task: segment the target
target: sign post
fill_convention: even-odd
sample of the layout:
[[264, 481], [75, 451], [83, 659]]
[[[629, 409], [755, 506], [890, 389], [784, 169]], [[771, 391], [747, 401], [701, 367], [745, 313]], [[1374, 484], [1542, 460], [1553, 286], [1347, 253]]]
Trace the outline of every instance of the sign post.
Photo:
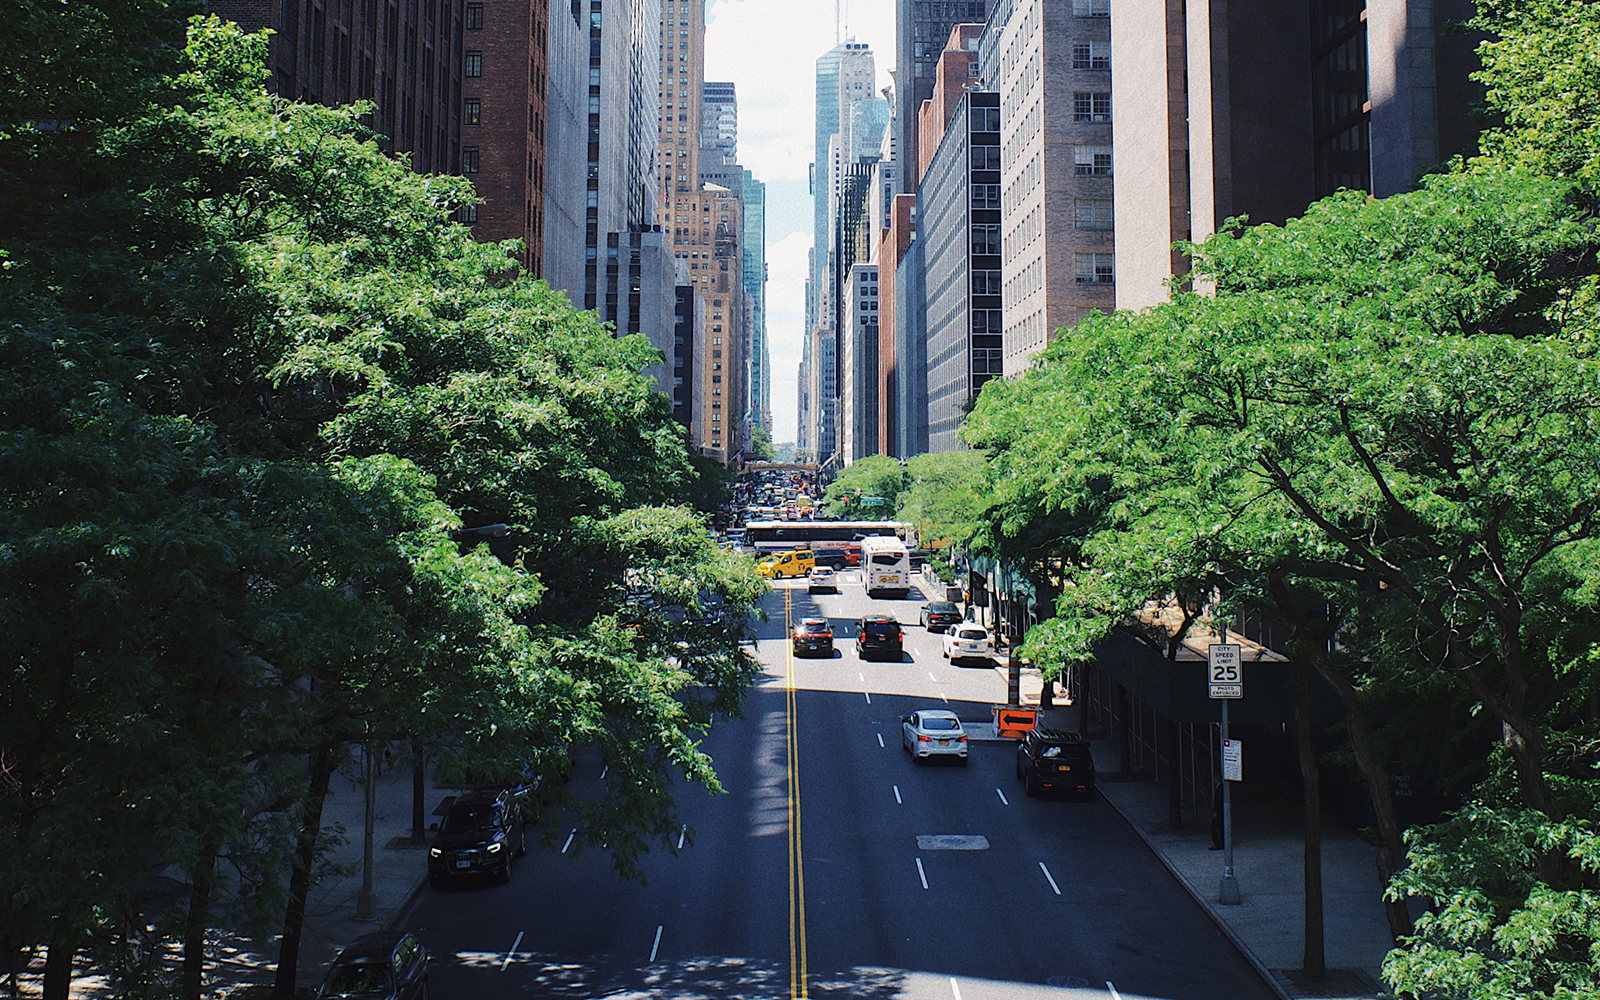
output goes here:
[[1221, 735], [1223, 750], [1223, 817], [1224, 867], [1218, 901], [1225, 905], [1238, 905], [1241, 901], [1240, 890], [1234, 867], [1231, 815], [1231, 783], [1242, 779], [1242, 749], [1239, 743], [1229, 738], [1228, 706], [1230, 701], [1242, 697], [1242, 676], [1241, 647], [1236, 644], [1219, 643], [1208, 646], [1209, 697], [1221, 701]]

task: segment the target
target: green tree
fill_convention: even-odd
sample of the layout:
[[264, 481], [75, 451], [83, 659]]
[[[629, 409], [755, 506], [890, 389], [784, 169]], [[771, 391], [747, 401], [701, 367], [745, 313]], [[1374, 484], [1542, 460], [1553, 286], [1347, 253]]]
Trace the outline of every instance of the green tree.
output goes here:
[[[672, 780], [716, 781], [697, 741], [715, 713], [735, 712], [754, 665], [739, 643], [762, 584], [714, 546], [694, 514], [670, 506], [701, 483], [667, 403], [641, 374], [656, 358], [643, 338], [617, 338], [540, 283], [506, 273], [506, 247], [480, 245], [448, 217], [472, 192], [460, 179], [420, 176], [383, 154], [357, 108], [325, 109], [268, 97], [262, 86], [264, 42], [213, 19], [192, 22], [187, 48], [127, 69], [141, 84], [83, 143], [97, 186], [54, 207], [44, 238], [15, 244], [0, 278], [0, 550], [6, 698], [0, 701], [0, 750], [23, 780], [0, 791], [0, 837], [16, 863], [0, 874], [5, 943], [50, 942], [49, 991], [58, 996], [85, 931], [108, 922], [128, 947], [116, 972], [121, 993], [140, 991], [167, 935], [185, 945], [184, 995], [198, 997], [206, 928], [221, 918], [283, 922], [279, 991], [294, 985], [300, 919], [322, 844], [321, 802], [333, 767], [353, 745], [417, 739], [442, 769], [495, 779], [563, 773], [571, 748], [596, 745], [621, 775], [598, 802], [570, 802], [625, 875], [652, 843], [671, 849]], [[189, 881], [178, 905], [137, 892], [152, 858], [177, 863]], [[628, 619], [642, 600], [690, 623], [670, 638]], [[213, 873], [224, 860], [238, 876], [224, 893]], [[499, 537], [463, 528], [505, 524]]]
[[988, 507], [982, 481], [987, 457], [980, 451], [958, 450], [948, 452], [915, 456], [908, 460], [907, 473], [909, 484], [900, 497], [898, 517], [915, 525], [924, 546], [931, 548], [943, 548], [964, 543], [979, 530]]
[[[1387, 777], [1366, 733], [1359, 694], [1369, 671], [1418, 686], [1437, 678], [1459, 684], [1496, 721], [1524, 803], [1555, 820], [1562, 814], [1549, 789], [1548, 728], [1567, 724], [1595, 681], [1564, 649], [1586, 649], [1593, 639], [1571, 599], [1590, 579], [1580, 554], [1594, 541], [1600, 446], [1590, 427], [1599, 388], [1586, 336], [1594, 327], [1590, 231], [1564, 186], [1503, 173], [1434, 177], [1419, 192], [1367, 204], [1358, 195], [1330, 198], [1287, 226], [1234, 229], [1193, 250], [1197, 271], [1216, 281], [1215, 298], [1186, 294], [1148, 313], [1094, 319], [1054, 346], [1032, 374], [984, 393], [968, 431], [975, 444], [996, 449], [995, 479], [1031, 505], [1033, 517], [1090, 515], [1082, 528], [1061, 535], [1071, 554], [1058, 618], [1029, 637], [1036, 663], [1083, 659], [1106, 633], [1175, 595], [1183, 631], [1221, 586], [1226, 606], [1252, 608], [1317, 631], [1306, 609], [1324, 607], [1349, 658], [1299, 648], [1345, 702], [1347, 724], [1384, 833], [1386, 875], [1398, 870], [1405, 851], [1387, 799]], [[1409, 929], [1398, 904], [1389, 907], [1398, 935]]]
[[1576, 179], [1590, 189], [1600, 181], [1600, 56], [1590, 41], [1600, 34], [1600, 5], [1591, 0], [1480, 0], [1471, 26], [1492, 36], [1477, 49], [1483, 67], [1474, 76], [1487, 87], [1486, 101], [1504, 121], [1485, 130], [1480, 144], [1487, 160], [1503, 167], [1529, 169], [1541, 175]]
[[905, 472], [897, 459], [881, 455], [871, 455], [859, 459], [843, 469], [827, 488], [822, 499], [822, 509], [830, 516], [841, 519], [863, 519], [876, 520], [890, 517], [897, 508], [899, 495], [905, 484]]

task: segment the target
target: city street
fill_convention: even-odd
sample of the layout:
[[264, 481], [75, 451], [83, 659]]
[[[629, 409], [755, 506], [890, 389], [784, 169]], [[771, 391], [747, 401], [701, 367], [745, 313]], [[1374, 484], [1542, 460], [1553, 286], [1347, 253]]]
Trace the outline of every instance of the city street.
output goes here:
[[[780, 581], [764, 602], [770, 620], [756, 625], [764, 674], [749, 696], [744, 718], [720, 723], [707, 742], [727, 794], [681, 791], [679, 806], [687, 826], [678, 855], [658, 850], [644, 861], [649, 885], [619, 882], [601, 851], [577, 852], [583, 833], [551, 823], [507, 884], [426, 892], [406, 922], [434, 954], [431, 981], [434, 997], [837, 997], [991, 1000], [1048, 996], [1251, 1000], [1275, 995], [1104, 800], [1029, 799], [1015, 776], [1011, 742], [973, 741], [970, 760], [915, 764], [900, 747], [900, 716], [917, 708], [953, 708], [964, 720], [988, 722], [990, 704], [1004, 697], [1004, 680], [988, 666], [952, 667], [939, 656], [939, 638], [916, 625], [922, 598], [868, 601], [855, 571], [841, 574], [840, 594], [808, 595], [803, 581]], [[861, 663], [854, 652], [854, 621], [866, 612], [894, 614], [905, 627], [907, 653], [899, 663]], [[792, 659], [785, 623], [820, 613], [833, 621], [836, 648], [832, 659]], [[599, 764], [582, 767], [573, 780], [596, 789], [603, 776]]]

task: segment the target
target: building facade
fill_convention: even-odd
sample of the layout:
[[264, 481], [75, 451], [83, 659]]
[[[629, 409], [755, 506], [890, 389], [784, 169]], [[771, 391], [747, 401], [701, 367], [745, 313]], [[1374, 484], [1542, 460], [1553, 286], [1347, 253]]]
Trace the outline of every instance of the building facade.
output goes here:
[[1186, 272], [1188, 263], [1169, 247], [1176, 240], [1203, 240], [1228, 218], [1247, 214], [1252, 222], [1279, 223], [1302, 214], [1312, 201], [1346, 187], [1382, 197], [1411, 188], [1420, 173], [1476, 148], [1477, 124], [1471, 112], [1483, 92], [1468, 76], [1476, 66], [1475, 39], [1453, 29], [1473, 14], [1471, 0], [1318, 0], [1290, 5], [1260, 0], [1117, 0], [1110, 55], [1119, 113], [1116, 200], [1116, 306], [1138, 309], [1166, 299], [1171, 278]]
[[962, 448], [958, 434], [967, 406], [988, 379], [1003, 374], [1002, 276], [999, 148], [1001, 140], [1000, 94], [970, 90], [961, 97], [920, 188], [921, 226], [927, 294], [926, 307], [928, 451], [941, 452]]
[[464, 77], [475, 71], [464, 40], [478, 3], [401, 0], [384, 4], [325, 4], [317, 0], [281, 0], [275, 3], [245, 0], [213, 0], [209, 9], [250, 31], [273, 30], [268, 50], [268, 90], [293, 100], [335, 106], [366, 99], [377, 105], [371, 123], [389, 152], [405, 155], [418, 173], [462, 173], [462, 110]]
[[[922, 103], [932, 96], [939, 58], [954, 26], [963, 23], [984, 23], [996, 4], [994, 0], [896, 0], [896, 50], [895, 110], [897, 155], [903, 164], [920, 164], [923, 159], [918, 133], [918, 113]], [[901, 193], [915, 194], [918, 180], [909, 169], [900, 172]]]
[[1113, 204], [1112, 50], [1110, 0], [1000, 0], [979, 41], [980, 72], [989, 88], [999, 93], [1002, 128], [1000, 245], [1003, 262], [1004, 373], [1009, 377], [1025, 371], [1053, 335], [1097, 309], [1108, 311], [1116, 305], [1115, 234]]
[[841, 367], [844, 374], [841, 404], [841, 462], [847, 465], [865, 456], [878, 452], [880, 310], [879, 305], [879, 269], [874, 263], [856, 263], [850, 269], [843, 288], [843, 297], [847, 303], [841, 348]]

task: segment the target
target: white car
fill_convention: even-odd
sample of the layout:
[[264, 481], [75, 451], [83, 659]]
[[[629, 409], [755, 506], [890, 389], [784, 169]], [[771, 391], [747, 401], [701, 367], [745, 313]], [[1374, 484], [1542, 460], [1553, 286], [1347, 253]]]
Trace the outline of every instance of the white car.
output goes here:
[[811, 570], [808, 576], [808, 593], [815, 593], [823, 591], [838, 593], [835, 572], [831, 567], [817, 566]]
[[962, 622], [948, 629], [941, 637], [943, 657], [954, 663], [964, 660], [977, 660], [986, 663], [990, 662], [993, 651], [987, 631], [982, 626], [969, 622]]
[[956, 756], [964, 763], [968, 760], [968, 737], [959, 719], [953, 712], [947, 710], [923, 709], [902, 718], [902, 743], [905, 750], [919, 760], [934, 756]]

